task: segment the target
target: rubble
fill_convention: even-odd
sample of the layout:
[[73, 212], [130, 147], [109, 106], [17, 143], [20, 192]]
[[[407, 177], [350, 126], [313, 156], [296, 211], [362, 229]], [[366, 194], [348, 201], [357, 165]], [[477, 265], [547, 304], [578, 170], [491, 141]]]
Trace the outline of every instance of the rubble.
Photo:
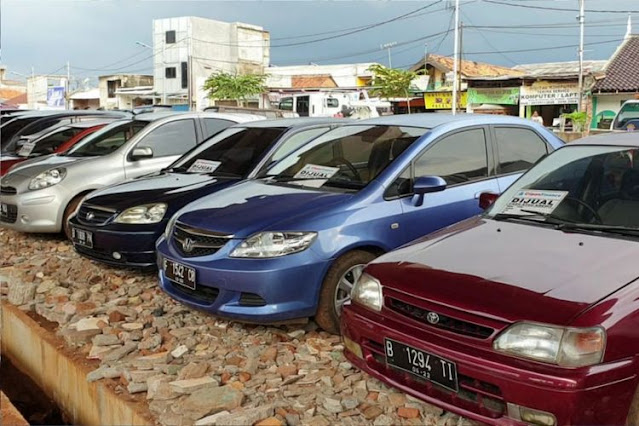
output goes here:
[[213, 425], [247, 424], [256, 425], [359, 425], [444, 424], [470, 423], [389, 387], [357, 370], [343, 355], [344, 348], [339, 337], [320, 331], [313, 322], [275, 327], [238, 324], [189, 309], [164, 294], [157, 285], [156, 274], [115, 269], [81, 258], [60, 237], [24, 235], [0, 228], [0, 289], [10, 302], [59, 324], [56, 332], [72, 346], [82, 346], [84, 356], [100, 364], [86, 376], [88, 381], [111, 379], [118, 381], [122, 393], [142, 394], [158, 424]]

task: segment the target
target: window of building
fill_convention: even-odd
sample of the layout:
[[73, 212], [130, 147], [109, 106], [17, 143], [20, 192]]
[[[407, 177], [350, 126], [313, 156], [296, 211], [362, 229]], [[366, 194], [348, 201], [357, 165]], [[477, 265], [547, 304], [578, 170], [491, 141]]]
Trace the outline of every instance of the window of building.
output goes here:
[[505, 174], [527, 170], [540, 158], [548, 153], [547, 144], [534, 131], [527, 129], [511, 127], [496, 127], [495, 131], [499, 162], [498, 169], [498, 173]]
[[116, 93], [115, 93], [118, 88], [119, 88], [121, 83], [120, 80], [110, 80], [112, 81], [107, 81], [107, 86], [108, 98], [115, 98]]
[[165, 70], [165, 77], [168, 79], [176, 78], [176, 68], [174, 67], [166, 67]]
[[174, 30], [169, 30], [171, 31], [166, 31], [165, 36], [165, 43], [167, 44], [171, 44], [176, 43], [176, 31]]
[[181, 88], [185, 89], [188, 88], [188, 66], [187, 62], [181, 62]]

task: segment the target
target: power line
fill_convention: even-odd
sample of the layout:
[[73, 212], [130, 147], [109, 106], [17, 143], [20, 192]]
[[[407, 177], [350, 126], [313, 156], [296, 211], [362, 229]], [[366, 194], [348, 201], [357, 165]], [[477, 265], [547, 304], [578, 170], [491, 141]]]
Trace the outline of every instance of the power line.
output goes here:
[[[496, 50], [498, 50], [488, 39], [479, 29], [474, 28], [481, 38], [485, 41], [488, 46]], [[513, 65], [518, 63], [506, 55], [502, 52], [500, 52], [500, 56], [501, 56]], [[472, 23], [470, 19], [466, 13], [462, 11], [462, 14], [468, 22], [472, 25]]]
[[[516, 4], [498, 0], [483, 0], [484, 2], [501, 5], [531, 9], [537, 9], [559, 11], [579, 12], [579, 9], [575, 9], [552, 7], [546, 6], [532, 5]], [[585, 12], [592, 13], [603, 13], [620, 14], [639, 13], [639, 10], [606, 10], [586, 9]]]
[[[572, 48], [579, 47], [579, 44], [570, 44], [572, 45], [552, 46], [547, 46], [542, 48], [520, 49], [511, 50], [491, 51], [466, 52], [467, 55], [484, 55], [489, 54], [512, 53], [518, 53], [540, 51], [544, 51], [557, 49]], [[619, 39], [615, 39], [603, 41], [586, 43], [583, 45], [587, 46], [613, 43], [616, 42], [616, 43], [620, 42], [624, 40], [623, 38]]]

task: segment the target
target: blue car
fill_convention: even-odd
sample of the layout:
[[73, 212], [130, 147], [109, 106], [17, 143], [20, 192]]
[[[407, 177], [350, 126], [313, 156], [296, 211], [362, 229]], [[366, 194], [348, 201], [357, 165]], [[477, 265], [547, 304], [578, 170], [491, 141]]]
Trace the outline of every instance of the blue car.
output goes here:
[[295, 151], [253, 180], [240, 183], [186, 205], [169, 220], [164, 234], [157, 242], [160, 287], [174, 298], [190, 306], [216, 315], [249, 322], [268, 323], [314, 316], [317, 323], [328, 332], [338, 333], [341, 309], [364, 266], [375, 257], [424, 235], [479, 213], [478, 197], [485, 192], [500, 193], [539, 159], [564, 143], [543, 127], [529, 121], [505, 116], [414, 114], [378, 118], [348, 124], [330, 131]]

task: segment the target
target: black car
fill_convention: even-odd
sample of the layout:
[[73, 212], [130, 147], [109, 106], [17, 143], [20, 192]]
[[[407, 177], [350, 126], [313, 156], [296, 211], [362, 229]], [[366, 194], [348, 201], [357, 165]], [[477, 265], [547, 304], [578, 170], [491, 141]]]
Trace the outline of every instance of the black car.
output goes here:
[[242, 180], [253, 178], [260, 172], [311, 140], [347, 121], [343, 119], [323, 118], [296, 118], [290, 119], [255, 121], [235, 125], [224, 130], [184, 155], [170, 166], [161, 172], [95, 191], [85, 198], [74, 216], [70, 218], [74, 246], [77, 252], [91, 259], [113, 265], [144, 268], [156, 267], [155, 244], [172, 215], [187, 204], [201, 197], [230, 186]]

